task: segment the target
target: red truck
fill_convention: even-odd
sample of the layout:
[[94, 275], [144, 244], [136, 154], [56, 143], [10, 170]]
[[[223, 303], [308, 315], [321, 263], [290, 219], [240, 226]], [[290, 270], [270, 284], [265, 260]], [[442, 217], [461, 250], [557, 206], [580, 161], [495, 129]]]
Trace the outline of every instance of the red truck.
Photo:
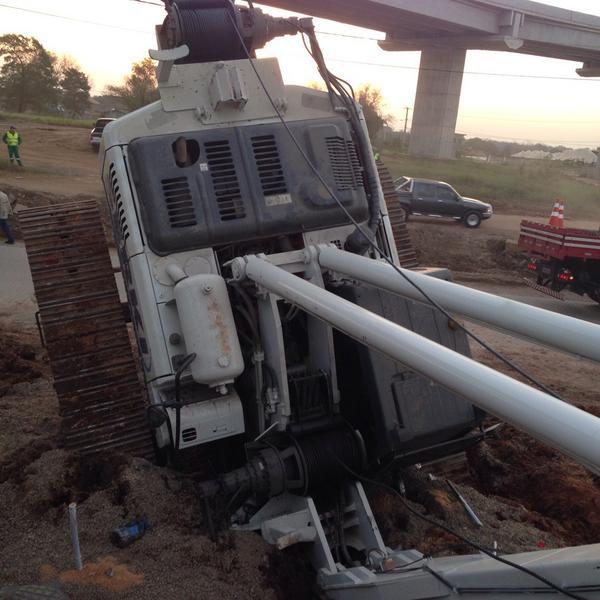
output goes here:
[[557, 294], [566, 289], [580, 295], [586, 294], [600, 304], [600, 231], [560, 227], [524, 220], [521, 224], [518, 247], [529, 255], [528, 271], [536, 275], [536, 285]]

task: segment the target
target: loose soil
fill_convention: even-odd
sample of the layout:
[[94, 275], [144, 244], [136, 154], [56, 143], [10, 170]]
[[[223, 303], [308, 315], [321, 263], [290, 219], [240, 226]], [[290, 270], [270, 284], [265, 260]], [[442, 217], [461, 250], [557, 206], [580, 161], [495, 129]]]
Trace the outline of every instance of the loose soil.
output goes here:
[[[112, 454], [83, 459], [56, 446], [59, 420], [45, 356], [33, 331], [7, 331], [5, 324], [2, 338], [12, 341], [0, 351], [1, 364], [24, 353], [31, 368], [14, 372], [0, 403], [5, 428], [0, 431], [0, 538], [4, 541], [0, 558], [0, 586], [55, 582], [73, 599], [137, 598], [292, 599], [311, 598], [313, 576], [298, 549], [280, 554], [253, 533], [225, 532], [216, 543], [208, 538], [193, 480], [187, 475], [122, 455]], [[491, 439], [469, 453], [469, 470], [457, 486], [484, 524], [484, 529], [475, 528], [443, 480], [431, 481], [427, 467], [400, 472], [408, 496], [403, 500], [378, 488], [366, 487], [384, 537], [390, 547], [417, 548], [432, 556], [469, 553], [474, 550], [448, 533], [417, 518], [410, 510], [420, 512], [489, 549], [495, 544], [506, 553], [600, 542], [600, 484], [583, 467], [522, 433], [507, 426], [498, 440]], [[597, 365], [541, 348], [478, 328], [478, 332], [549, 384], [587, 410], [600, 415], [600, 394], [593, 383], [599, 375]], [[110, 544], [110, 532], [122, 523], [144, 516], [148, 518], [153, 528], [130, 548], [118, 549]], [[81, 545], [86, 568], [81, 572], [74, 571], [68, 529], [68, 504], [77, 502]], [[560, 358], [573, 375], [567, 387], [552, 366]], [[506, 368], [475, 348], [474, 357], [502, 371]]]
[[[0, 429], [0, 597], [3, 586], [55, 583], [73, 599], [237, 599], [298, 600], [312, 597], [314, 579], [298, 547], [280, 554], [253, 533], [225, 532], [214, 543], [208, 536], [192, 477], [123, 455], [109, 454], [86, 460], [57, 446], [60, 416], [46, 356], [34, 328], [17, 328], [8, 317], [0, 323], [0, 414], [2, 425]], [[576, 463], [508, 426], [497, 439], [490, 439], [469, 453], [467, 469], [456, 485], [485, 525], [480, 530], [471, 523], [443, 480], [431, 480], [428, 466], [399, 473], [388, 482], [396, 485], [401, 478], [408, 496], [404, 499], [368, 485], [367, 490], [387, 545], [392, 547], [417, 548], [431, 556], [472, 552], [472, 548], [443, 530], [414, 516], [414, 510], [442, 523], [489, 549], [495, 542], [504, 553], [600, 542], [600, 482]], [[25, 125], [20, 128], [26, 142], [22, 151], [28, 167], [21, 171], [0, 168], [0, 189], [7, 189], [24, 205], [52, 204], [69, 199], [101, 198], [95, 155], [88, 149], [86, 131]], [[409, 226], [422, 264], [451, 267], [458, 281], [489, 281], [500, 286], [520, 280], [523, 258], [514, 248], [506, 231], [486, 223], [474, 231], [455, 224], [413, 220]], [[595, 414], [600, 414], [599, 366], [474, 326], [475, 331], [570, 401]], [[110, 542], [110, 532], [122, 523], [145, 516], [153, 526], [144, 537], [125, 549], [116, 549]], [[85, 570], [73, 571], [67, 515], [69, 502], [77, 502], [80, 536]], [[474, 346], [474, 359], [508, 373], [509, 369]]]
[[521, 281], [527, 259], [518, 249], [514, 241], [518, 235], [518, 223], [513, 234], [507, 237], [505, 229], [493, 229], [492, 223], [484, 223], [480, 229], [468, 229], [459, 223], [448, 221], [434, 221], [424, 218], [419, 219], [413, 218], [409, 223], [409, 230], [420, 264], [425, 265], [450, 268], [456, 280], [467, 281], [487, 280], [502, 283], [513, 283]]
[[[75, 196], [82, 194], [101, 198], [102, 188], [99, 176], [100, 170], [98, 156], [89, 146], [89, 131], [80, 128], [38, 125], [31, 123], [15, 123], [24, 141], [20, 149], [25, 168], [12, 167], [8, 164], [5, 145], [0, 150], [0, 188], [11, 187], [34, 192], [47, 193], [60, 196]], [[0, 131], [5, 131], [11, 123], [0, 121]]]
[[[80, 599], [122, 598], [127, 599], [165, 598], [177, 600], [196, 597], [209, 600], [309, 598], [314, 582], [299, 554], [292, 554], [289, 564], [256, 534], [225, 532], [215, 543], [207, 536], [193, 480], [187, 476], [126, 455], [108, 454], [85, 459], [57, 447], [59, 419], [58, 404], [50, 383], [50, 376], [44, 351], [35, 340], [35, 332], [12, 332], [3, 324], [1, 331], [2, 339], [11, 341], [0, 349], [0, 363], [11, 380], [6, 383], [0, 405], [3, 427], [0, 431], [0, 535], [3, 547], [0, 557], [0, 593], [3, 585], [27, 585], [33, 583], [58, 582], [69, 597]], [[116, 549], [109, 540], [110, 532], [121, 524], [143, 517], [147, 518], [153, 527], [144, 537], [128, 548]], [[74, 571], [68, 526], [68, 504], [77, 502], [80, 538], [85, 568], [82, 572]], [[29, 369], [16, 369], [10, 364], [17, 359], [32, 365]]]

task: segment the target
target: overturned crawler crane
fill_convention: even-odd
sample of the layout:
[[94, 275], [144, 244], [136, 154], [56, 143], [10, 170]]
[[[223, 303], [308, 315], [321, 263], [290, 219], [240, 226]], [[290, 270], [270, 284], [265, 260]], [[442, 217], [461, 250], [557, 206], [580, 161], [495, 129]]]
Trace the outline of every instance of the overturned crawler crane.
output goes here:
[[[219, 498], [234, 526], [258, 531], [281, 549], [297, 543], [306, 547], [325, 597], [362, 600], [537, 595], [600, 599], [600, 545], [503, 557], [482, 554], [426, 560], [416, 549], [389, 550], [381, 536], [360, 479], [392, 463], [412, 464], [456, 453], [479, 440], [485, 410], [565, 452], [597, 473], [600, 469], [600, 419], [472, 361], [464, 333], [410, 283], [415, 274], [401, 270], [364, 120], [348, 85], [328, 72], [310, 19], [276, 19], [226, 0], [167, 0], [167, 20], [158, 28], [159, 50], [150, 54], [157, 60], [161, 100], [105, 127], [102, 152], [103, 176], [148, 391], [157, 452], [165, 459], [177, 452], [205, 456], [222, 474], [200, 484], [207, 507]], [[463, 315], [599, 360], [600, 327], [481, 294], [473, 302], [464, 296], [470, 293], [431, 274], [417, 280], [438, 303]], [[284, 85], [276, 59], [257, 59], [254, 51], [279, 35], [303, 35], [326, 85], [327, 92]]]

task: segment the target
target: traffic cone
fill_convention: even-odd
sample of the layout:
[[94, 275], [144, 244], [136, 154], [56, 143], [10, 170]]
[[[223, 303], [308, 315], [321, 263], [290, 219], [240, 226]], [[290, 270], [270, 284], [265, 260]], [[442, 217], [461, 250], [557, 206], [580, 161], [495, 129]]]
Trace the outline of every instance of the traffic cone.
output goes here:
[[564, 227], [564, 201], [557, 199], [554, 204], [553, 210], [548, 224], [554, 227], [560, 228]]

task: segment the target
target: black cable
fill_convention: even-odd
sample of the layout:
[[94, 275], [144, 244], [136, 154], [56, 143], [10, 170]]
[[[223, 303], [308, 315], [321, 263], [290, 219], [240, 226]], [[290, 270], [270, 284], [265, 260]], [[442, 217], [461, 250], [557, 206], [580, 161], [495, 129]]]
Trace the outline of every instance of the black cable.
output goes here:
[[[519, 367], [458, 321], [436, 301], [423, 290], [419, 285], [406, 275], [404, 271], [397, 267], [388, 255], [380, 249], [370, 236], [367, 236], [357, 223], [329, 188], [330, 194], [347, 217], [353, 224], [361, 236], [368, 242], [369, 246], [381, 255], [388, 264], [412, 286], [432, 305], [436, 308], [470, 337], [494, 356], [548, 394], [561, 400], [562, 398], [523, 369]], [[311, 40], [312, 56], [318, 63], [319, 71], [331, 75], [325, 65], [323, 56], [314, 32], [308, 32], [307, 34]], [[351, 111], [355, 109], [354, 104], [344, 103]], [[343, 94], [345, 90], [337, 88]], [[311, 168], [315, 170], [314, 165], [310, 164]]]
[[[336, 109], [336, 102], [340, 103], [342, 108], [346, 110], [353, 129], [353, 139], [363, 166], [363, 183], [367, 196], [370, 217], [367, 224], [368, 236], [362, 232], [356, 231], [346, 239], [346, 247], [355, 253], [362, 254], [368, 250], [371, 242], [375, 239], [382, 219], [381, 206], [383, 200], [380, 196], [379, 179], [376, 167], [370, 156], [371, 149], [367, 134], [361, 123], [361, 117], [351, 89], [352, 97], [348, 92], [341, 81], [329, 71], [313, 27], [309, 28], [298, 27], [298, 29], [309, 38], [311, 49], [310, 54], [314, 59], [320, 74], [326, 83], [328, 88], [333, 107]], [[340, 205], [339, 200], [332, 195], [336, 203]], [[333, 193], [329, 187], [329, 194]], [[348, 211], [343, 212], [349, 216]], [[352, 218], [351, 222], [356, 223]]]
[[[558, 399], [563, 400], [560, 396], [499, 352], [457, 320], [436, 301], [431, 298], [426, 292], [397, 266], [393, 261], [373, 240], [369, 234], [364, 231], [362, 226], [355, 220], [325, 180], [306, 153], [289, 127], [270, 94], [247, 49], [243, 46], [244, 50], [252, 68], [275, 113], [284, 127], [287, 133], [306, 163], [313, 172], [326, 191], [344, 213], [346, 217], [373, 250], [379, 254], [393, 269], [411, 285], [433, 306], [459, 327], [462, 331], [494, 356], [546, 393]], [[234, 19], [229, 15], [239, 40], [243, 43], [243, 38]]]
[[242, 300], [245, 306], [250, 317], [255, 325], [255, 329], [258, 333], [258, 320], [256, 316], [256, 312], [250, 296], [247, 292], [242, 285], [236, 282], [231, 282], [230, 284]]
[[360, 475], [347, 465], [332, 452], [330, 452], [335, 461], [354, 478], [361, 481], [381, 488], [391, 493], [398, 498], [403, 505], [409, 512], [431, 525], [453, 536], [474, 549], [499, 562], [516, 569], [538, 580], [558, 592], [575, 600], [590, 600], [582, 596], [568, 591], [544, 577], [525, 567], [493, 553], [494, 552], [474, 542], [451, 528], [421, 513], [410, 505], [402, 495], [394, 488], [386, 483], [374, 480]]
[[186, 356], [178, 368], [175, 375], [175, 392], [176, 414], [176, 432], [175, 449], [180, 450], [181, 422], [181, 417], [180, 413], [182, 404], [180, 397], [180, 383], [181, 377], [186, 368], [195, 360], [197, 356], [196, 353], [192, 353]]
[[260, 336], [257, 328], [252, 318], [252, 317], [244, 307], [237, 304], [234, 308], [244, 319], [250, 328], [253, 340], [253, 351], [256, 352], [260, 347]]

